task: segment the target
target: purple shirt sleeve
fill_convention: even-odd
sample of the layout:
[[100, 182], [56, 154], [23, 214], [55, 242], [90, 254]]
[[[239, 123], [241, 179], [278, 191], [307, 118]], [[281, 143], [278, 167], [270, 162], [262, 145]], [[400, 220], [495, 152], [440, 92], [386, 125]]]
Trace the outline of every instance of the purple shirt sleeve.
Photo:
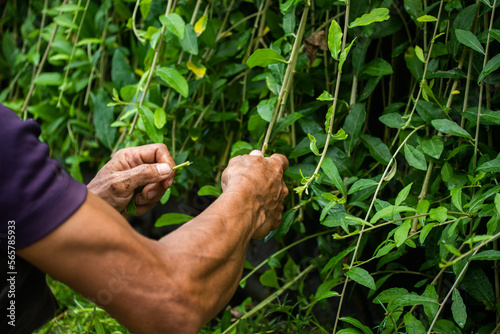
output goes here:
[[37, 123], [31, 120], [22, 122], [14, 112], [0, 104], [0, 244], [0, 248], [7, 249], [6, 235], [8, 222], [15, 221], [15, 248], [18, 250], [28, 246], [44, 237], [63, 223], [77, 210], [86, 199], [87, 191], [86, 186], [78, 182], [63, 170], [58, 162], [49, 158], [49, 146], [39, 141], [40, 129]]

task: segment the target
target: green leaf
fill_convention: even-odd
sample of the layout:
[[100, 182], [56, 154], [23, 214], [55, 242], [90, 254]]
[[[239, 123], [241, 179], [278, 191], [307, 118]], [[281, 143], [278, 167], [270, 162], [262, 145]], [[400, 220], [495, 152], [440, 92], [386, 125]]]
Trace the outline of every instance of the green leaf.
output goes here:
[[259, 279], [260, 283], [264, 286], [272, 287], [277, 289], [281, 289], [278, 283], [277, 275], [274, 269], [269, 269], [261, 275]]
[[208, 185], [204, 185], [198, 192], [198, 196], [212, 196], [219, 197], [222, 193], [223, 192], [219, 189], [213, 186]]
[[395, 305], [403, 306], [410, 306], [422, 304], [434, 304], [438, 305], [439, 304], [437, 300], [428, 297], [422, 296], [415, 294], [406, 294], [401, 296], [397, 299], [394, 302]]
[[69, 12], [80, 11], [84, 9], [84, 7], [76, 5], [77, 4], [65, 4], [63, 5], [57, 6], [53, 8], [54, 11], [63, 12]]
[[345, 119], [343, 127], [342, 127], [348, 135], [344, 144], [344, 148], [348, 156], [352, 151], [358, 142], [360, 137], [360, 134], [366, 118], [365, 103], [357, 103], [352, 109]]
[[359, 320], [349, 317], [340, 317], [339, 320], [347, 322], [352, 325], [358, 328], [365, 334], [373, 334], [373, 331], [368, 327], [362, 324]]
[[380, 163], [384, 165], [388, 165], [391, 160], [392, 156], [387, 146], [382, 142], [380, 138], [371, 136], [366, 134], [362, 134], [361, 139], [364, 144], [369, 150], [372, 157]]
[[338, 133], [333, 134], [331, 138], [336, 141], [345, 140], [348, 136], [346, 132], [341, 128], [336, 132]]
[[394, 239], [396, 243], [396, 247], [400, 247], [403, 243], [404, 244], [408, 236], [411, 226], [411, 220], [407, 219], [397, 228], [394, 234]]
[[144, 123], [144, 124], [147, 134], [153, 142], [158, 143], [162, 143], [163, 141], [163, 135], [156, 127], [154, 123], [154, 114], [148, 107], [144, 106], [139, 106], [138, 109], [140, 115]]
[[284, 213], [282, 217], [282, 221], [278, 229], [275, 230], [270, 233], [265, 239], [265, 241], [268, 241], [271, 237], [275, 235], [276, 237], [280, 238], [287, 234], [288, 232], [295, 220], [296, 212], [297, 214], [297, 209], [295, 209], [291, 208]]
[[313, 153], [318, 156], [322, 155], [320, 154], [318, 149], [316, 145], [316, 139], [313, 135], [309, 134], [308, 135], [310, 142], [310, 148]]
[[436, 303], [437, 304], [431, 303], [427, 303], [423, 305], [424, 307], [424, 311], [427, 316], [427, 317], [431, 319], [435, 317], [439, 308], [438, 299], [438, 294], [437, 294], [435, 289], [435, 285], [429, 284], [428, 284], [425, 289], [423, 296], [431, 299], [435, 301]]
[[422, 2], [421, 0], [405, 0], [404, 3], [404, 7], [405, 11], [409, 14], [413, 21], [417, 23], [419, 23], [417, 19], [423, 15]]
[[447, 210], [445, 207], [441, 206], [440, 206], [437, 208], [431, 209], [429, 213], [429, 216], [431, 219], [439, 221], [440, 223], [444, 223], [446, 221], [447, 217]]
[[489, 31], [490, 35], [499, 42], [500, 42], [500, 30], [498, 29], [492, 29], [490, 30]]
[[425, 327], [423, 325], [420, 320], [416, 319], [411, 313], [412, 312], [409, 312], [405, 314], [404, 319], [405, 328], [407, 333], [410, 334], [419, 334], [426, 333]]
[[429, 15], [424, 15], [417, 18], [418, 23], [419, 22], [436, 22], [437, 20], [437, 18], [433, 16]]
[[175, 13], [171, 13], [166, 16], [164, 15], [160, 16], [159, 21], [160, 19], [161, 24], [166, 27], [169, 31], [175, 34], [179, 39], [179, 40], [183, 40], [185, 37], [186, 25], [184, 21], [181, 16]]
[[500, 158], [495, 158], [495, 159], [488, 161], [480, 165], [477, 169], [478, 172], [500, 172]]
[[369, 272], [362, 268], [358, 267], [352, 267], [347, 273], [346, 271], [346, 275], [354, 281], [362, 285], [374, 290], [376, 287], [375, 282], [373, 278], [369, 273]]
[[447, 119], [436, 119], [431, 121], [431, 124], [439, 131], [444, 133], [472, 139], [471, 135], [457, 124], [454, 122]]
[[386, 61], [383, 59], [379, 58], [375, 58], [375, 59], [371, 61], [363, 67], [363, 69], [362, 73], [372, 76], [378, 77], [392, 74], [393, 72], [392, 66]]
[[485, 79], [488, 75], [500, 68], [500, 54], [497, 54], [497, 55], [490, 59], [482, 70], [478, 78], [478, 83], [479, 83]]
[[198, 55], [198, 46], [197, 35], [192, 25], [190, 24], [186, 24], [185, 29], [185, 33], [184, 37], [180, 42], [181, 45], [183, 50], [193, 55]]
[[355, 37], [355, 39], [351, 41], [351, 42], [341, 53], [339, 59], [338, 69], [341, 73], [343, 65], [355, 40], [357, 39]]
[[455, 29], [455, 33], [458, 41], [462, 44], [484, 55], [485, 55], [485, 52], [483, 47], [477, 38], [472, 32], [465, 30], [459, 29]]
[[420, 170], [427, 170], [427, 165], [425, 157], [423, 153], [409, 144], [405, 144], [404, 148], [405, 156], [406, 159], [410, 166], [411, 166]]
[[160, 203], [163, 205], [167, 203], [170, 197], [171, 193], [171, 188], [169, 188], [164, 194], [160, 200]]
[[94, 103], [94, 108], [93, 121], [95, 129], [96, 134], [100, 142], [104, 144], [108, 149], [113, 149], [115, 144], [115, 140], [117, 128], [111, 126], [115, 119], [113, 107], [107, 107], [108, 103], [112, 101], [111, 99], [102, 87], [98, 92], [93, 101]]
[[493, 307], [495, 300], [495, 296], [493, 286], [488, 275], [484, 271], [481, 267], [471, 265], [467, 271], [464, 278], [460, 284], [472, 297], [479, 301], [484, 303], [486, 307]]
[[192, 219], [193, 219], [193, 217], [188, 215], [177, 213], [167, 213], [160, 216], [155, 223], [155, 227], [159, 227], [166, 226], [181, 224], [187, 222]]
[[[423, 77], [424, 64], [420, 61], [416, 54], [415, 50], [416, 49], [412, 47], [408, 47], [407, 52], [405, 52], [404, 57], [407, 67], [411, 73], [413, 77], [418, 81], [416, 82], [421, 82]], [[419, 103], [421, 102], [420, 100]]]
[[103, 42], [103, 40], [99, 38], [83, 38], [85, 39], [81, 39], [76, 45], [78, 47], [83, 45], [94, 44], [102, 44]]
[[335, 185], [338, 190], [340, 191], [343, 196], [344, 197], [348, 196], [347, 195], [345, 187], [341, 177], [335, 164], [334, 164], [332, 159], [328, 157], [325, 157], [323, 162], [321, 166], [322, 169], [325, 173]]
[[[469, 261], [476, 260], [500, 260], [500, 251], [496, 250], [487, 250], [482, 252], [481, 252], [474, 255], [470, 257]], [[500, 196], [499, 194], [496, 195], [498, 195]]]
[[334, 267], [349, 254], [355, 249], [355, 246], [352, 246], [342, 251], [334, 257], [330, 259], [326, 265], [325, 265], [321, 271], [322, 274]]
[[189, 87], [186, 79], [175, 69], [171, 67], [161, 67], [156, 70], [157, 75], [171, 87], [184, 97], [187, 98], [189, 93]]
[[135, 75], [123, 51], [118, 47], [113, 54], [111, 66], [111, 78], [116, 89], [118, 90], [126, 86], [135, 84]]
[[63, 83], [63, 77], [60, 73], [56, 72], [44, 72], [46, 73], [42, 73], [37, 77], [35, 78], [34, 82], [36, 85], [43, 86], [61, 86]]
[[406, 120], [402, 118], [400, 114], [398, 113], [389, 113], [379, 117], [379, 119], [382, 123], [391, 128], [401, 129], [406, 124]]
[[166, 123], [166, 114], [164, 110], [165, 109], [159, 108], [155, 110], [154, 115], [154, 120], [155, 126], [159, 129], [163, 129]]
[[338, 284], [338, 280], [336, 279], [331, 279], [333, 280], [326, 281], [321, 284], [316, 291], [316, 292], [314, 296], [314, 301], [316, 302], [323, 299], [333, 297], [340, 296], [340, 294], [339, 293], [335, 291], [331, 291], [332, 288], [337, 284]]
[[497, 213], [500, 215], [500, 194], [496, 193], [498, 194], [495, 194], [494, 202]]
[[410, 184], [400, 191], [396, 198], [395, 203], [396, 208], [398, 206], [403, 202], [405, 201], [409, 194], [413, 183], [410, 183]]
[[132, 215], [136, 215], [137, 213], [137, 211], [135, 201], [133, 197], [132, 198], [129, 202], [126, 207], [126, 212]]
[[456, 256], [459, 257], [462, 255], [453, 245], [448, 244], [444, 244], [445, 248], [451, 253]]
[[367, 188], [376, 186], [378, 183], [375, 181], [371, 179], [359, 179], [351, 186], [348, 192], [348, 195], [350, 195]]
[[376, 22], [381, 22], [389, 19], [390, 18], [389, 13], [389, 9], [385, 8], [374, 8], [370, 13], [366, 14], [364, 14], [353, 21], [349, 26], [349, 28], [352, 28], [360, 26], [364, 26], [369, 25]]
[[416, 212], [417, 210], [413, 208], [405, 206], [397, 206], [390, 205], [380, 210], [374, 215], [370, 221], [371, 224], [375, 224], [378, 220], [384, 218], [384, 217], [388, 217], [392, 218], [395, 214], [402, 212]]
[[452, 300], [453, 300], [451, 308], [453, 316], [453, 318], [458, 325], [462, 328], [464, 328], [467, 318], [466, 307], [460, 294], [458, 290], [454, 288], [452, 295]]
[[427, 236], [430, 232], [436, 223], [428, 223], [430, 224], [426, 224], [422, 229], [419, 238], [420, 243], [423, 244]]
[[332, 20], [328, 33], [328, 47], [330, 51], [332, 56], [335, 60], [339, 60], [339, 54], [341, 51], [342, 39], [343, 35], [342, 30], [338, 23], [334, 20]]
[[435, 324], [433, 330], [433, 332], [437, 333], [456, 334], [462, 334], [462, 333], [458, 327], [454, 325], [454, 324], [451, 320], [443, 319], [439, 319]]
[[253, 150], [253, 146], [247, 142], [243, 141], [236, 141], [238, 142], [234, 143], [231, 149], [231, 152], [230, 157], [232, 158], [237, 155], [244, 154], [246, 154], [252, 151]]
[[334, 99], [334, 98], [331, 94], [326, 91], [322, 91], [324, 92], [317, 98], [317, 100], [322, 101], [333, 101]]
[[260, 116], [267, 122], [271, 122], [274, 112], [278, 98], [279, 97], [272, 97], [272, 98], [260, 101], [258, 105], [257, 106], [257, 111]]
[[415, 53], [418, 59], [423, 63], [427, 62], [425, 60], [425, 58], [423, 52], [423, 51], [420, 46], [416, 45], [418, 46], [415, 46]]
[[442, 153], [444, 148], [444, 144], [440, 136], [433, 136], [431, 139], [423, 140], [420, 144], [421, 151], [430, 156], [438, 160]]
[[272, 64], [279, 63], [285, 63], [287, 62], [284, 57], [279, 54], [279, 53], [272, 49], [257, 49], [248, 59], [246, 63], [251, 69], [256, 66], [265, 67]]
[[462, 203], [462, 187], [456, 187], [452, 189], [451, 190], [452, 203], [459, 211], [463, 212]]

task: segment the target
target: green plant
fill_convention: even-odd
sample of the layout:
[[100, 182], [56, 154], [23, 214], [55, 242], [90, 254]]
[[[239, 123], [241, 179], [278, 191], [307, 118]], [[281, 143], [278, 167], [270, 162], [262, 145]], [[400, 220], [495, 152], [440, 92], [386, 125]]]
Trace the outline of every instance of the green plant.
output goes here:
[[[180, 201], [190, 188], [202, 186], [199, 195], [220, 195], [220, 174], [231, 157], [258, 149], [285, 154], [291, 161], [284, 180], [297, 191], [288, 197], [281, 227], [267, 237], [279, 247], [273, 255], [259, 264], [248, 264], [241, 286], [258, 274], [260, 283], [272, 291], [266, 300], [247, 300], [237, 308], [241, 314], [231, 322], [235, 308], [226, 310], [202, 331], [219, 333], [284, 332], [388, 333], [395, 332], [467, 332], [492, 333], [498, 330], [500, 290], [497, 241], [500, 231], [499, 159], [500, 91], [499, 24], [496, 0], [466, 1], [391, 0], [323, 1], [149, 1], [50, 1], [32, 0], [28, 3], [6, 2], [2, 18], [1, 101], [24, 117], [36, 117], [42, 125], [42, 139], [49, 144], [53, 156], [63, 162], [73, 176], [83, 181], [83, 175], [94, 172], [117, 148], [161, 141], [168, 146], [177, 163], [192, 160], [194, 164], [180, 172], [170, 193]], [[168, 214], [158, 219], [157, 226], [181, 223], [190, 217]]]

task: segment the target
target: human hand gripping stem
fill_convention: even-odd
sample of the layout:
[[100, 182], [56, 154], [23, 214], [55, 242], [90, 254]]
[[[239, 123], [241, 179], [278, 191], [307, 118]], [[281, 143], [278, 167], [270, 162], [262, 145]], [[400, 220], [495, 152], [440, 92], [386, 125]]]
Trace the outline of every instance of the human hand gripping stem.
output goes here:
[[230, 160], [228, 166], [224, 172], [221, 181], [222, 189], [224, 193], [244, 193], [245, 195], [254, 199], [253, 208], [255, 215], [255, 228], [253, 238], [262, 239], [271, 231], [275, 229], [280, 225], [283, 208], [283, 201], [289, 192], [283, 180], [283, 175], [288, 167], [288, 161], [286, 157], [280, 154], [275, 154], [267, 158], [264, 157], [262, 152], [258, 150], [254, 150], [247, 156], [238, 156]]
[[[87, 185], [87, 189], [100, 197], [118, 211], [122, 212], [133, 197], [136, 205], [136, 214], [141, 215], [153, 208], [161, 198], [165, 192], [172, 184], [175, 172], [171, 167], [176, 165], [167, 148], [164, 144], [152, 144], [144, 146], [125, 148], [118, 151], [108, 163], [101, 168], [93, 180]], [[143, 186], [141, 191], [134, 195], [135, 190]]]

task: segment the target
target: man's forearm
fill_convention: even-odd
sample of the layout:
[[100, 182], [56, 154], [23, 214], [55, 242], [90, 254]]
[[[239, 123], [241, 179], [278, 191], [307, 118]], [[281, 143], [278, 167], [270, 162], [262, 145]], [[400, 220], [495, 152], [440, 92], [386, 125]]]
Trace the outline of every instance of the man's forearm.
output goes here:
[[195, 308], [194, 312], [199, 313], [203, 324], [216, 315], [227, 303], [234, 293], [242, 273], [246, 250], [254, 231], [252, 229], [256, 211], [251, 196], [246, 196], [243, 192], [237, 193], [224, 193], [208, 208], [201, 214], [175, 231], [160, 240], [163, 249], [164, 260], [174, 268], [178, 268], [175, 274], [176, 280], [181, 283], [188, 293], [186, 302], [190, 304], [189, 308]]

